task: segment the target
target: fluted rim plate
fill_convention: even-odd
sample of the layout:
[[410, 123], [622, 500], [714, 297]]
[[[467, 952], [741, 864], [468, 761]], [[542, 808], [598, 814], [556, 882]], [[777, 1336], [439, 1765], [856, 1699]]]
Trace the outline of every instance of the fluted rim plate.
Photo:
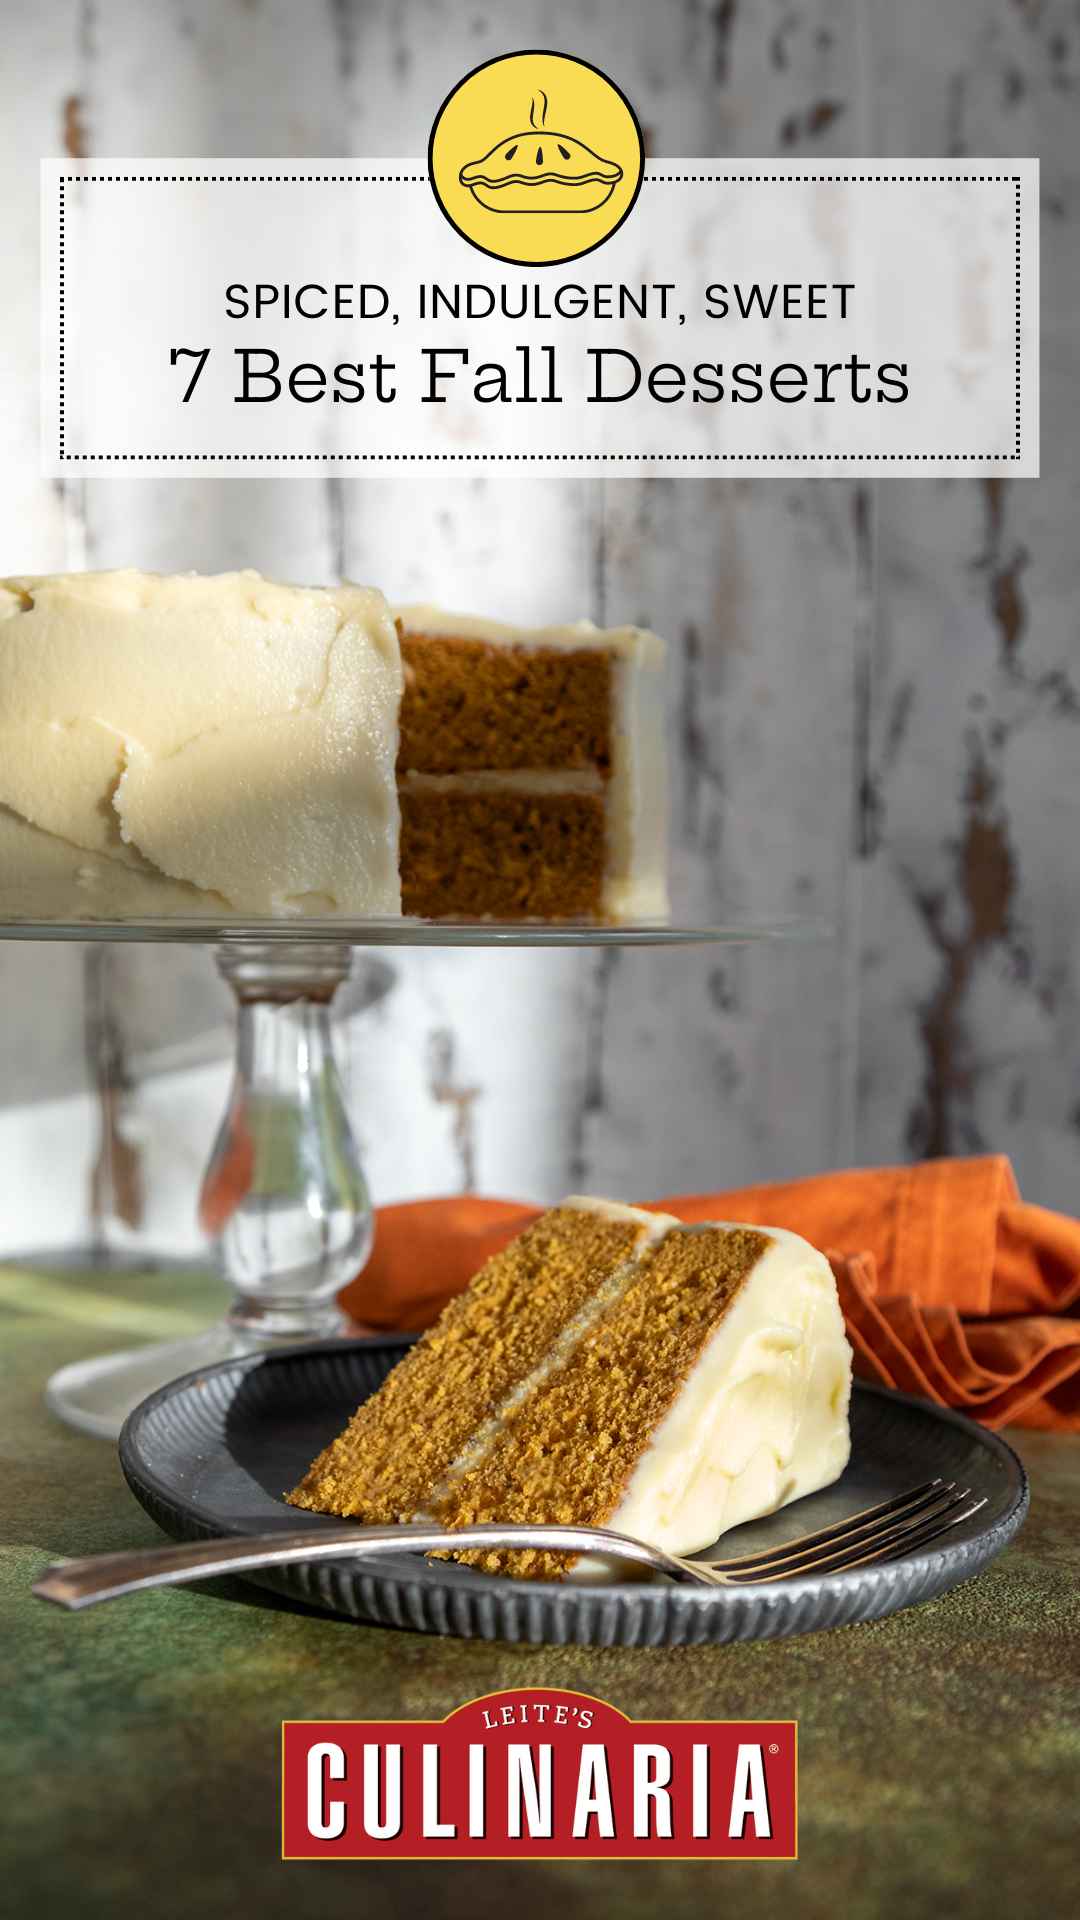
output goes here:
[[[723, 1537], [725, 1556], [783, 1543], [936, 1476], [961, 1480], [987, 1501], [979, 1513], [938, 1542], [887, 1564], [745, 1589], [682, 1587], [666, 1582], [585, 1584], [519, 1581], [405, 1553], [364, 1564], [360, 1560], [297, 1564], [244, 1576], [283, 1595], [356, 1620], [445, 1635], [533, 1644], [640, 1647], [703, 1644], [782, 1637], [879, 1618], [939, 1595], [978, 1574], [1016, 1534], [1028, 1509], [1028, 1487], [1022, 1464], [1004, 1440], [954, 1412], [872, 1385], [856, 1383], [852, 1403], [852, 1461], [837, 1485]], [[166, 1533], [181, 1540], [318, 1526], [322, 1517], [290, 1509], [281, 1498], [367, 1395], [372, 1394], [410, 1343], [405, 1337], [333, 1342], [230, 1360], [178, 1379], [148, 1397], [128, 1416], [119, 1441], [121, 1466], [134, 1495]]]

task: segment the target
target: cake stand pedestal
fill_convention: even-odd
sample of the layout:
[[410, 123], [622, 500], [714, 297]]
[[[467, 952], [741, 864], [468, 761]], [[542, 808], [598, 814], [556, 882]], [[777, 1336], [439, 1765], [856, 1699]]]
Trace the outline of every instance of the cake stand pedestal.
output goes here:
[[[619, 927], [470, 925], [401, 920], [268, 922], [243, 927], [188, 921], [94, 924], [19, 921], [0, 925], [0, 938], [194, 941], [210, 944], [237, 1004], [237, 1050], [231, 1091], [202, 1185], [199, 1214], [232, 1299], [222, 1321], [196, 1336], [73, 1363], [52, 1376], [46, 1387], [47, 1404], [60, 1419], [84, 1432], [115, 1439], [126, 1416], [148, 1394], [184, 1373], [251, 1351], [326, 1339], [348, 1330], [336, 1296], [363, 1269], [373, 1242], [372, 1204], [350, 1126], [332, 1045], [330, 1011], [334, 993], [349, 973], [353, 946], [558, 946], [731, 944], [821, 935], [821, 925], [805, 921], [717, 926], [658, 923]], [[389, 989], [390, 970], [370, 957], [361, 1004], [371, 1004]]]
[[[126, 1415], [145, 1395], [181, 1374], [238, 1354], [335, 1336], [348, 1328], [336, 1295], [365, 1265], [373, 1240], [373, 1209], [351, 1129], [333, 1049], [329, 1012], [335, 992], [348, 976], [353, 955], [347, 942], [271, 943], [254, 938], [223, 942], [216, 950], [217, 965], [237, 1000], [236, 1056], [230, 1093], [202, 1184], [198, 1211], [219, 1271], [232, 1293], [224, 1319], [200, 1335], [71, 1364], [50, 1378], [46, 1402], [61, 1419], [84, 1431], [115, 1438]], [[391, 982], [388, 970], [376, 962], [361, 1004], [381, 998]]]

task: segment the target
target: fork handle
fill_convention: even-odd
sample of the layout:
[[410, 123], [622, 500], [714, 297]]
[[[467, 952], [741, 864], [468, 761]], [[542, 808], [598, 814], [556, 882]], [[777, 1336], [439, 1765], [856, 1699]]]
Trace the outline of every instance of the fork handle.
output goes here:
[[31, 1588], [36, 1596], [70, 1610], [79, 1610], [132, 1592], [299, 1562], [371, 1557], [397, 1553], [494, 1546], [610, 1553], [678, 1580], [694, 1579], [695, 1575], [680, 1562], [641, 1542], [606, 1529], [569, 1525], [519, 1525], [480, 1524], [451, 1530], [426, 1524], [363, 1527], [353, 1523], [346, 1526], [221, 1538], [77, 1558], [49, 1566]]

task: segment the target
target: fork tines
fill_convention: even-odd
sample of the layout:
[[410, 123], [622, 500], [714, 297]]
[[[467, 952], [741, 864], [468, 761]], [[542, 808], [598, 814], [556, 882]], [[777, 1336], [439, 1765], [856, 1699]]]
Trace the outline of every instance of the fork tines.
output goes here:
[[857, 1567], [879, 1559], [895, 1557], [924, 1545], [971, 1516], [986, 1504], [985, 1498], [971, 1503], [972, 1488], [938, 1478], [924, 1483], [858, 1514], [780, 1546], [731, 1559], [695, 1562], [708, 1567], [726, 1584], [752, 1584]]

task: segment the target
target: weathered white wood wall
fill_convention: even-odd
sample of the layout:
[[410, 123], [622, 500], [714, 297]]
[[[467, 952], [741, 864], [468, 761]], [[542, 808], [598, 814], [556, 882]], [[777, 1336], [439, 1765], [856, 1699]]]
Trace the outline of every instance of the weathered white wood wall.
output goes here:
[[[698, 907], [824, 914], [839, 930], [832, 948], [644, 953], [394, 953], [392, 994], [342, 1026], [355, 1114], [375, 1191], [383, 1199], [470, 1186], [547, 1198], [571, 1185], [641, 1195], [929, 1152], [1005, 1148], [1032, 1198], [1075, 1208], [1080, 1147], [1080, 485], [1080, 361], [1080, 10], [1069, 0], [575, 0], [511, 0], [491, 9], [436, 0], [52, 0], [6, 21], [0, 159], [6, 271], [0, 338], [0, 571], [127, 564], [208, 570], [247, 563], [290, 579], [370, 578], [395, 598], [426, 597], [517, 618], [640, 619], [671, 639], [677, 859]], [[655, 154], [1042, 154], [1044, 478], [1041, 482], [600, 482], [502, 476], [436, 481], [147, 480], [125, 474], [57, 488], [36, 477], [37, 160], [41, 155], [419, 154], [447, 85], [481, 59], [522, 44], [575, 50], [610, 68], [634, 97]], [[142, 1248], [191, 1248], [198, 1168], [225, 1094], [227, 1005], [206, 956], [168, 949], [8, 948], [0, 953], [0, 1246], [77, 1242], [97, 1233]]]

